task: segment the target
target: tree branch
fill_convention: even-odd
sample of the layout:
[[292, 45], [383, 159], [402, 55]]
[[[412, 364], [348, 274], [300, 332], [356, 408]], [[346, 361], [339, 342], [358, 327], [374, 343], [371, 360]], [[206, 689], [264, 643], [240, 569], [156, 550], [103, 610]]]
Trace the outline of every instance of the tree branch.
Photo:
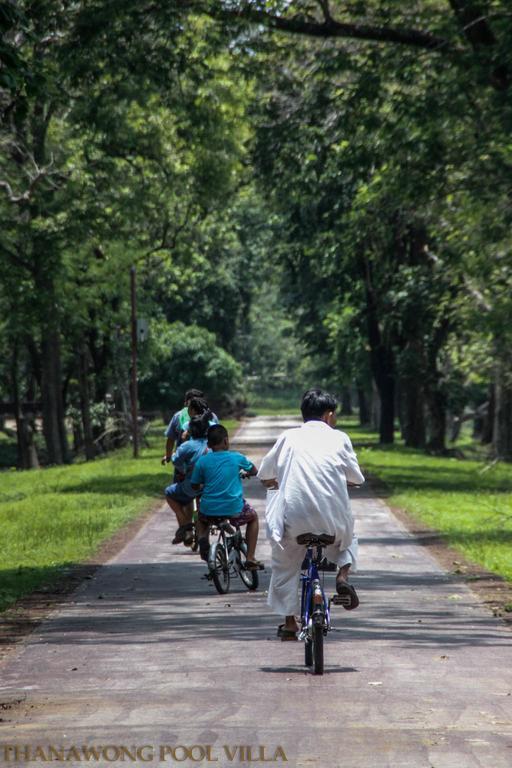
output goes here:
[[349, 38], [379, 42], [386, 42], [397, 43], [422, 49], [435, 50], [441, 49], [445, 52], [457, 50], [453, 43], [446, 39], [422, 30], [415, 29], [340, 22], [334, 19], [330, 15], [328, 4], [325, 0], [319, 0], [323, 12], [324, 18], [323, 22], [311, 21], [299, 16], [288, 17], [275, 15], [268, 12], [255, 9], [248, 4], [236, 10], [230, 10], [222, 8], [221, 4], [213, 4], [208, 11], [212, 16], [227, 19], [235, 17], [262, 24], [273, 29], [290, 33], [322, 38]]
[[35, 172], [34, 174], [28, 174], [29, 180], [29, 186], [22, 194], [16, 194], [13, 190], [9, 182], [5, 180], [0, 180], [0, 189], [4, 189], [7, 195], [8, 201], [13, 204], [19, 205], [30, 201], [34, 191], [41, 179], [56, 176], [60, 178], [65, 178], [65, 174], [61, 172], [51, 170], [54, 163], [54, 159], [52, 154], [50, 162], [47, 166], [40, 168], [33, 157], [30, 158], [33, 164]]
[[189, 222], [193, 206], [193, 202], [189, 201], [181, 223], [176, 226], [170, 237], [169, 238], [170, 222], [168, 218], [167, 218], [163, 225], [162, 237], [160, 243], [146, 252], [146, 253], [142, 258], [148, 257], [155, 253], [162, 251], [173, 251], [176, 247], [178, 238], [181, 233], [187, 226]]

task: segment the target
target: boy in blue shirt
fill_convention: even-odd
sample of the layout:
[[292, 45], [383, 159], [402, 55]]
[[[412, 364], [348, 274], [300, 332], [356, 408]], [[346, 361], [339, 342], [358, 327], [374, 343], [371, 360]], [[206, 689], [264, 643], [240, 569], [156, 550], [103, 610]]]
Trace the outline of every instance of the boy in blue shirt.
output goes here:
[[179, 526], [172, 542], [174, 544], [183, 542], [187, 547], [193, 544], [192, 503], [197, 493], [191, 485], [191, 476], [195, 465], [199, 458], [208, 451], [206, 436], [209, 423], [207, 413], [202, 416], [195, 416], [190, 421], [190, 439], [180, 445], [172, 458], [173, 463], [177, 474], [180, 478], [165, 488], [166, 501], [175, 513]]
[[243, 498], [243, 492], [240, 474], [241, 470], [251, 476], [257, 475], [257, 469], [244, 455], [229, 450], [229, 440], [227, 430], [221, 425], [217, 424], [209, 427], [207, 437], [209, 452], [199, 458], [195, 464], [191, 477], [191, 487], [196, 493], [202, 488], [200, 511], [197, 523], [197, 530], [201, 558], [207, 560], [209, 545], [208, 537], [209, 527], [209, 518], [216, 517], [228, 518], [234, 525], [246, 525], [247, 558], [246, 567], [252, 571], [262, 567], [255, 554], [259, 527], [257, 514]]

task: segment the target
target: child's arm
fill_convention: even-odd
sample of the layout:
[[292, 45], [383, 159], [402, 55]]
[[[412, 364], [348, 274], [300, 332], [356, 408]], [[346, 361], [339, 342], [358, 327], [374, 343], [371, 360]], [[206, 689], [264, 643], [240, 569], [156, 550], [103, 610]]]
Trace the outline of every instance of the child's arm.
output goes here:
[[247, 457], [242, 454], [239, 454], [239, 467], [242, 473], [247, 476], [255, 476], [258, 471], [254, 465]]
[[201, 456], [196, 463], [194, 467], [190, 478], [191, 486], [194, 491], [199, 491], [204, 484], [204, 474], [201, 463]]
[[186, 466], [187, 459], [188, 447], [187, 443], [182, 443], [172, 457], [172, 461], [177, 473], [178, 479], [182, 481], [185, 477], [187, 465]]

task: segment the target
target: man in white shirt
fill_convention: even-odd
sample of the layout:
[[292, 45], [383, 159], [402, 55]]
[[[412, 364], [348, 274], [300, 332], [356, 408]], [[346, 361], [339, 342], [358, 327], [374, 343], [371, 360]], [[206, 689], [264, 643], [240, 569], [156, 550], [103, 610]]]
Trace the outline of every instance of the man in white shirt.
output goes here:
[[335, 535], [335, 542], [324, 549], [328, 560], [337, 564], [339, 569], [336, 579], [337, 593], [347, 597], [346, 609], [356, 608], [359, 603], [354, 587], [347, 582], [349, 569], [356, 566], [357, 540], [354, 534], [354, 522], [346, 484], [355, 485], [365, 482], [350, 440], [345, 433], [335, 430], [337, 401], [333, 396], [317, 388], [305, 392], [301, 405], [304, 425], [284, 432], [261, 463], [258, 476], [269, 489], [270, 502], [268, 509], [272, 506], [272, 575], [267, 602], [274, 611], [286, 617], [279, 633], [283, 640], [295, 640], [298, 628], [295, 616], [299, 611], [298, 585], [300, 568], [304, 555], [304, 547], [296, 543], [296, 536], [306, 533]]

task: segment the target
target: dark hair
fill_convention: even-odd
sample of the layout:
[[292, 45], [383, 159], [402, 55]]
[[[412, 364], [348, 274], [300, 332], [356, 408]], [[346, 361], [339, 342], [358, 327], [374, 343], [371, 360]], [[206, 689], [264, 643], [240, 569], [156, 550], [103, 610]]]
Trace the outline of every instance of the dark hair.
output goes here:
[[320, 389], [310, 389], [304, 393], [301, 404], [301, 410], [304, 421], [319, 420], [326, 411], [335, 411], [338, 404], [336, 398], [332, 395]]
[[194, 439], [198, 439], [206, 437], [208, 431], [209, 423], [209, 413], [206, 412], [201, 415], [192, 417], [189, 422], [188, 429], [190, 436]]
[[221, 444], [224, 439], [228, 437], [228, 433], [225, 427], [219, 424], [214, 425], [210, 426], [207, 432], [208, 447], [215, 447]]
[[191, 389], [185, 392], [184, 401], [186, 402], [192, 399], [193, 398], [203, 398], [204, 394], [201, 390], [197, 389]]
[[201, 415], [208, 411], [211, 417], [211, 412], [208, 405], [207, 401], [202, 397], [194, 397], [190, 399], [188, 404], [188, 408], [194, 410], [197, 415]]

